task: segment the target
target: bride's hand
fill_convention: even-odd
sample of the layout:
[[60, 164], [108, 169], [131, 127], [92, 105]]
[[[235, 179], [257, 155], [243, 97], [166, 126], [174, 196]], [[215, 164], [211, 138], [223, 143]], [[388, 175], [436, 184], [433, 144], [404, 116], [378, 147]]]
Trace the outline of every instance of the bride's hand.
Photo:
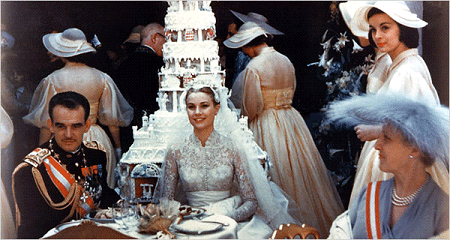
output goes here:
[[380, 136], [382, 131], [382, 127], [379, 125], [366, 125], [360, 124], [362, 125], [357, 125], [354, 129], [356, 132], [358, 138], [362, 141], [370, 141], [378, 139]]

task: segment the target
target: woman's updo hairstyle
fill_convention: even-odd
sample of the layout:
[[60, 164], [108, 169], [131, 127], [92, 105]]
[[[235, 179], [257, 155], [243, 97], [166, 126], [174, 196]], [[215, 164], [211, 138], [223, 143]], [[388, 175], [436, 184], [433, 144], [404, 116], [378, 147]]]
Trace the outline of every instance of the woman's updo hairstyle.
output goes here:
[[[419, 34], [418, 29], [414, 28], [411, 28], [398, 23], [394, 19], [394, 21], [399, 27], [400, 32], [399, 41], [403, 43], [409, 48], [417, 48], [419, 44]], [[367, 15], [367, 20], [369, 20], [373, 15], [377, 14], [381, 14], [386, 13], [377, 8], [373, 7], [369, 11]], [[368, 36], [369, 41], [371, 46], [375, 48], [377, 48], [377, 47], [372, 37], [372, 30], [370, 30]]]
[[[431, 157], [430, 153], [424, 150], [421, 150], [420, 154], [419, 159], [426, 167], [429, 167], [433, 165], [435, 161], [436, 160], [432, 157]], [[400, 129], [396, 129], [394, 130], [399, 131], [402, 137], [402, 139], [407, 145], [412, 146], [419, 148], [413, 139], [407, 136], [407, 134], [401, 130]]]
[[216, 98], [216, 94], [217, 94], [211, 87], [207, 86], [199, 88], [191, 87], [186, 93], [185, 103], [187, 104], [187, 100], [190, 94], [192, 93], [196, 93], [201, 92], [207, 94], [212, 99], [214, 106], [220, 104], [218, 96]]

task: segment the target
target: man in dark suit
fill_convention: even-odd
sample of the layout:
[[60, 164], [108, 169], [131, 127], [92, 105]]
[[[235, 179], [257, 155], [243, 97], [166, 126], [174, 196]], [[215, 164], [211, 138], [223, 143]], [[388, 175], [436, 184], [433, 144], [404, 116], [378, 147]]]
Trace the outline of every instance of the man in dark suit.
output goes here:
[[89, 102], [83, 95], [73, 92], [61, 92], [52, 97], [49, 104], [49, 117], [47, 123], [53, 137], [25, 157], [24, 162], [17, 166], [13, 174], [13, 190], [16, 209], [16, 221], [18, 229], [18, 238], [40, 238], [51, 229], [61, 223], [82, 217], [97, 208], [107, 208], [120, 199], [117, 193], [107, 185], [106, 176], [106, 154], [101, 145], [96, 142], [83, 141], [83, 135], [89, 130], [91, 123], [89, 118], [90, 108]]
[[134, 109], [134, 118], [131, 124], [127, 127], [121, 129], [121, 141], [122, 151], [126, 152], [133, 141], [131, 126], [142, 127], [142, 122], [143, 110], [148, 114], [154, 113], [159, 108], [156, 100], [159, 89], [159, 79], [158, 72], [164, 64], [162, 56], [163, 56], [162, 48], [165, 41], [164, 27], [157, 23], [150, 23], [141, 30], [141, 45], [118, 67], [116, 78], [118, 87], [126, 99]]

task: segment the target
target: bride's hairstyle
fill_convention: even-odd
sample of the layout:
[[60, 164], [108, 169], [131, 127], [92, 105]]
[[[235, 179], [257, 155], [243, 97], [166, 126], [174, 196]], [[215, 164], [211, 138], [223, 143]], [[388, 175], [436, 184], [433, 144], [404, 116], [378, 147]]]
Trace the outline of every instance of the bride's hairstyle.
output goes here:
[[206, 94], [210, 96], [213, 101], [214, 105], [220, 104], [220, 99], [217, 92], [212, 88], [208, 86], [203, 86], [201, 87], [192, 87], [188, 89], [186, 93], [185, 102], [186, 102], [188, 98], [191, 93], [196, 93], [201, 92]]
[[[404, 43], [408, 48], [417, 48], [419, 44], [419, 34], [418, 29], [409, 27], [406, 26], [401, 24], [394, 20], [394, 22], [398, 25], [400, 33], [399, 40], [399, 41]], [[370, 9], [367, 15], [367, 20], [369, 20], [374, 14], [386, 13], [382, 11], [374, 7], [374, 8]], [[372, 30], [370, 30], [368, 36], [371, 46], [376, 47], [375, 43], [372, 37]]]

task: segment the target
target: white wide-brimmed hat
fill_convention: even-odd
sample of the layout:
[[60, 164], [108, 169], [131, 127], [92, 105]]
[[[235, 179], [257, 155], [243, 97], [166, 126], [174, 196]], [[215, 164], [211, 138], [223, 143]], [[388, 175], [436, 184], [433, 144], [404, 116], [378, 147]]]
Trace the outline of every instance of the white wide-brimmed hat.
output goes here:
[[274, 28], [268, 24], [268, 22], [267, 18], [260, 14], [252, 12], [250, 12], [246, 15], [230, 10], [231, 14], [232, 13], [239, 19], [244, 23], [249, 22], [254, 22], [256, 23], [263, 28], [268, 32], [273, 35], [284, 35], [284, 33]]
[[228, 39], [223, 42], [226, 47], [231, 48], [239, 48], [244, 46], [250, 42], [257, 37], [264, 35], [270, 38], [273, 36], [267, 31], [256, 23], [252, 22], [246, 22], [239, 28], [238, 32]]
[[369, 31], [369, 23], [367, 17], [368, 12], [373, 8], [376, 8], [382, 11], [391, 17], [395, 21], [400, 24], [412, 28], [420, 28], [425, 27], [428, 23], [417, 17], [417, 14], [412, 13], [407, 5], [404, 1], [378, 1], [374, 3], [362, 6], [358, 9], [351, 23], [353, 28], [357, 28]]
[[96, 52], [95, 48], [88, 42], [87, 42], [85, 34], [80, 30], [76, 28], [70, 28], [61, 33], [55, 33], [47, 34], [43, 36], [43, 43], [46, 49], [56, 56], [61, 57], [71, 57], [82, 54], [90, 52]]
[[356, 26], [352, 26], [351, 22], [354, 18], [355, 14], [360, 7], [368, 4], [372, 4], [375, 2], [357, 1], [347, 1], [349, 2], [340, 3], [339, 6], [340, 11], [343, 18], [346, 24], [354, 35], [358, 37], [361, 37], [368, 38], [368, 29], [361, 29]]

